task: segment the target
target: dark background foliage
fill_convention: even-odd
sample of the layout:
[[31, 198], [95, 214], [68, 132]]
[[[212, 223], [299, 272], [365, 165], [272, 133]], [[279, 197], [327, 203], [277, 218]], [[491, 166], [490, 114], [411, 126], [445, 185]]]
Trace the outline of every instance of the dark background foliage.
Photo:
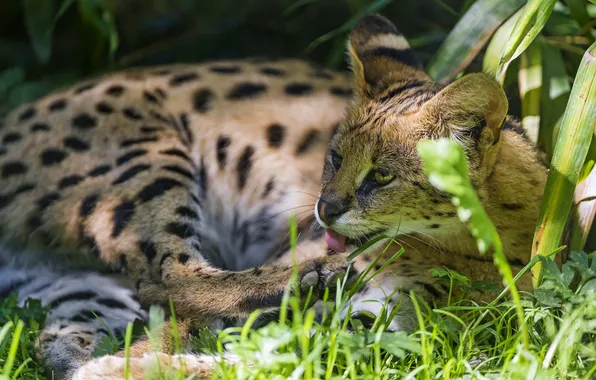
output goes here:
[[345, 67], [345, 37], [358, 16], [368, 11], [380, 11], [396, 23], [417, 50], [422, 61], [427, 63], [449, 31], [473, 1], [459, 0], [385, 0], [379, 1], [351, 0], [110, 0], [10, 0], [0, 3], [0, 72], [12, 68], [13, 82], [21, 82], [3, 103], [3, 109], [36, 97], [56, 87], [86, 76], [109, 70], [135, 66], [199, 61], [220, 58], [239, 58], [249, 56], [302, 57], [332, 68]]

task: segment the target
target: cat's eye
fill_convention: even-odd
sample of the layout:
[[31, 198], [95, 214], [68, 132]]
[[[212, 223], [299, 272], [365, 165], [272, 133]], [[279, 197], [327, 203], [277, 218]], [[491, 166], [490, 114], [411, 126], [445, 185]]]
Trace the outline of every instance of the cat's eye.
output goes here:
[[373, 172], [373, 178], [376, 183], [381, 186], [387, 185], [387, 184], [393, 180], [395, 176], [382, 170], [377, 170]]
[[336, 151], [332, 151], [331, 154], [331, 159], [332, 163], [336, 170], [339, 170], [340, 167], [342, 162], [342, 158]]

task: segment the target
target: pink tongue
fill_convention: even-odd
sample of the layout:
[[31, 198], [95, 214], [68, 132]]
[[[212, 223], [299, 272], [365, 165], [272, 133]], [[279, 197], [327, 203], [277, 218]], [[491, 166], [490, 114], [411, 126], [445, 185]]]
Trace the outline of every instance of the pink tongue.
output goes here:
[[327, 243], [329, 248], [339, 253], [346, 252], [346, 242], [347, 238], [344, 236], [330, 229], [326, 229], [325, 234], [325, 239]]

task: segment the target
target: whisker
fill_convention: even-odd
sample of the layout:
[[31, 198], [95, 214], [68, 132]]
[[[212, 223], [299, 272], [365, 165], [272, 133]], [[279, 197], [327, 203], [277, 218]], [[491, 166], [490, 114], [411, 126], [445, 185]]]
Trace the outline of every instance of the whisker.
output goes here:
[[288, 193], [300, 193], [308, 195], [318, 199], [319, 197], [320, 196], [316, 195], [306, 192], [297, 190], [292, 190], [294, 191], [288, 191]]

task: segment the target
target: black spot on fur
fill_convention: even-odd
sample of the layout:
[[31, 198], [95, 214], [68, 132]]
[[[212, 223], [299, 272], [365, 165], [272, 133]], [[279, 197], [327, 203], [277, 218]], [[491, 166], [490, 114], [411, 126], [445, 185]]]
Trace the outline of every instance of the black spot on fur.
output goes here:
[[22, 174], [26, 173], [28, 169], [26, 165], [23, 163], [19, 161], [11, 161], [3, 164], [2, 169], [2, 178], [8, 178], [13, 176]]
[[75, 175], [66, 176], [61, 179], [58, 184], [58, 189], [64, 189], [76, 185], [85, 179], [82, 176], [74, 174]]
[[2, 140], [2, 143], [7, 145], [18, 141], [22, 139], [22, 135], [16, 132], [10, 132], [5, 135]]
[[227, 159], [227, 150], [231, 143], [230, 137], [222, 135], [218, 137], [216, 144], [216, 155], [219, 167], [221, 170], [225, 167]]
[[308, 132], [301, 141], [298, 146], [296, 150], [296, 155], [300, 155], [305, 153], [313, 146], [318, 142], [320, 136], [320, 132], [317, 130], [312, 129]]
[[514, 203], [504, 203], [501, 205], [504, 210], [513, 211], [523, 209], [523, 205]]
[[307, 95], [313, 92], [314, 91], [314, 87], [310, 84], [306, 83], [293, 83], [286, 85], [285, 90], [286, 94], [294, 96], [302, 96]]
[[140, 128], [140, 132], [145, 134], [149, 134], [158, 132], [163, 130], [163, 128], [158, 126], [143, 126], [141, 127]]
[[119, 166], [133, 159], [144, 155], [148, 153], [148, 151], [144, 149], [137, 149], [128, 152], [121, 156], [117, 158], [116, 162], [118, 167]]
[[440, 224], [438, 224], [434, 223], [436, 224], [432, 224], [428, 227], [432, 229], [436, 229], [440, 228]]
[[43, 211], [54, 203], [60, 199], [60, 197], [58, 193], [48, 193], [37, 200], [37, 204], [39, 211]]
[[74, 90], [74, 94], [80, 94], [89, 90], [95, 87], [96, 85], [96, 83], [88, 83], [79, 87]]
[[352, 96], [353, 92], [351, 88], [337, 87], [331, 87], [329, 90], [331, 94], [336, 96], [348, 98]]
[[103, 114], [111, 114], [114, 112], [114, 108], [109, 104], [106, 102], [100, 102], [95, 105], [95, 109], [98, 113]]
[[193, 96], [193, 105], [195, 110], [200, 113], [205, 113], [209, 111], [211, 107], [215, 97], [215, 93], [211, 90], [206, 88], [196, 90]]
[[88, 143], [78, 138], [73, 136], [63, 138], [64, 146], [78, 152], [88, 151], [90, 147]]
[[194, 180], [194, 177], [191, 172], [177, 165], [166, 165], [162, 167], [162, 169], [175, 173], [179, 174], [185, 177], [190, 180]]
[[125, 200], [115, 207], [113, 217], [113, 227], [111, 237], [114, 238], [118, 237], [126, 227], [134, 215], [135, 209], [135, 205], [134, 201], [129, 200]]
[[61, 163], [68, 155], [66, 151], [50, 148], [43, 151], [40, 157], [42, 165], [46, 166], [50, 166]]
[[184, 152], [181, 150], [174, 148], [163, 151], [160, 151], [160, 154], [177, 157], [181, 158], [190, 163], [191, 165], [194, 164], [190, 157]]
[[196, 234], [194, 230], [191, 225], [182, 223], [174, 222], [170, 222], [166, 227], [166, 231], [170, 234], [174, 235], [182, 239], [190, 238]]
[[184, 206], [180, 206], [175, 210], [178, 215], [192, 219], [199, 219], [199, 217], [197, 213], [192, 209], [188, 207]]
[[72, 119], [72, 126], [78, 129], [84, 130], [96, 127], [97, 123], [97, 119], [96, 118], [85, 113], [81, 113], [76, 116]]
[[157, 249], [154, 243], [149, 241], [141, 241], [139, 244], [139, 249], [143, 255], [147, 258], [148, 262], [151, 263], [153, 259], [157, 256]]
[[109, 165], [103, 164], [96, 167], [89, 172], [88, 175], [92, 177], [96, 177], [105, 174], [111, 170], [111, 166]]
[[137, 175], [145, 171], [149, 170], [151, 166], [146, 164], [140, 164], [133, 166], [124, 171], [117, 179], [112, 182], [112, 185], [117, 185], [125, 182], [133, 178]]
[[238, 161], [237, 166], [238, 183], [238, 187], [242, 190], [245, 186], [251, 170], [253, 162], [254, 148], [251, 146], [247, 146], [244, 150]]
[[16, 191], [7, 193], [8, 194], [0, 194], [0, 209], [5, 207], [9, 205], [14, 199], [17, 195], [27, 192], [31, 191], [35, 188], [35, 184], [27, 183], [20, 186], [18, 187]]
[[218, 74], [222, 74], [226, 75], [240, 73], [242, 69], [238, 66], [214, 66], [209, 68], [210, 71]]
[[43, 225], [43, 221], [41, 216], [39, 215], [35, 215], [31, 217], [30, 217], [27, 222], [27, 226], [29, 227], [31, 231], [34, 231], [41, 227]]
[[257, 83], [246, 82], [235, 85], [232, 89], [227, 95], [227, 99], [235, 101], [240, 100], [250, 99], [259, 96], [263, 94], [268, 90], [265, 84]]
[[19, 186], [14, 193], [16, 195], [23, 193], [28, 192], [34, 189], [35, 188], [35, 184], [30, 183], [26, 183]]
[[180, 119], [180, 123], [183, 133], [183, 141], [187, 146], [192, 145], [192, 144], [194, 140], [194, 136], [191, 130], [190, 125], [190, 121], [187, 113], [182, 113], [179, 118]]
[[119, 146], [123, 148], [138, 144], [141, 144], [151, 142], [156, 142], [160, 139], [156, 136], [147, 136], [149, 137], [144, 137], [135, 139], [123, 140]]
[[46, 123], [33, 123], [30, 128], [30, 132], [37, 132], [48, 131], [50, 130], [50, 126]]
[[86, 217], [90, 215], [94, 210], [100, 197], [99, 194], [94, 193], [89, 195], [85, 197], [81, 203], [79, 210], [79, 213], [82, 217]]
[[147, 202], [163, 194], [169, 190], [178, 187], [185, 187], [182, 183], [176, 180], [169, 178], [165, 178], [161, 177], [156, 179], [155, 181], [150, 184], [146, 186], [139, 192], [137, 196], [141, 202]]
[[148, 102], [154, 104], [159, 104], [160, 102], [160, 101], [155, 95], [150, 92], [145, 90], [143, 93], [143, 98]]
[[265, 187], [265, 189], [262, 195], [262, 198], [265, 198], [269, 196], [274, 187], [274, 180], [272, 177], [267, 183]]
[[267, 76], [276, 77], [282, 77], [286, 75], [286, 71], [277, 68], [271, 67], [264, 67], [260, 69], [261, 73]]
[[270, 147], [277, 148], [281, 146], [283, 142], [285, 135], [285, 128], [281, 125], [277, 124], [273, 124], [267, 128], [267, 137], [268, 143]]
[[205, 164], [203, 159], [201, 157], [199, 172], [199, 182], [198, 184], [201, 190], [203, 197], [205, 197], [207, 192], [208, 181], [207, 176]]
[[143, 119], [143, 117], [139, 111], [134, 108], [130, 107], [127, 107], [122, 110], [124, 116], [129, 119], [132, 120], [139, 120]]
[[51, 102], [48, 106], [48, 110], [51, 112], [55, 112], [63, 110], [66, 108], [67, 103], [66, 99], [62, 98], [61, 98]]
[[184, 264], [190, 259], [190, 256], [186, 254], [180, 254], [178, 257], [178, 259], [179, 263]]
[[166, 93], [163, 89], [159, 88], [155, 88], [155, 92], [161, 99], [165, 99], [167, 98], [167, 94]]
[[329, 71], [322, 69], [318, 68], [320, 69], [315, 69], [311, 74], [312, 77], [330, 80], [334, 78], [334, 77]]
[[37, 112], [35, 108], [31, 107], [28, 107], [25, 109], [19, 114], [18, 119], [19, 122], [27, 121], [35, 116]]
[[106, 90], [106, 94], [114, 97], [118, 97], [122, 95], [124, 93], [125, 89], [123, 86], [119, 85], [112, 85]]
[[198, 79], [199, 77], [200, 76], [196, 73], [190, 72], [189, 73], [185, 73], [176, 75], [171, 78], [169, 82], [170, 86], [178, 86]]

